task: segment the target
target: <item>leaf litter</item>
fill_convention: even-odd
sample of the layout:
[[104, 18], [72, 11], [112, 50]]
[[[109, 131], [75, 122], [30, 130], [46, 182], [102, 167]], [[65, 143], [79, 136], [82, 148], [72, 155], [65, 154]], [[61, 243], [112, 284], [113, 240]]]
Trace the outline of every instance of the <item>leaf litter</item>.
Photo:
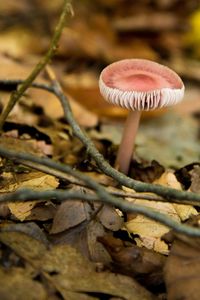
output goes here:
[[[64, 299], [97, 299], [95, 296], [91, 297], [97, 293], [125, 299], [142, 299], [153, 299], [149, 292], [146, 291], [141, 287], [132, 279], [121, 275], [117, 275], [107, 272], [99, 273], [95, 271], [95, 266], [73, 248], [67, 245], [61, 245], [53, 246], [48, 249], [46, 245], [40, 240], [36, 240], [34, 236], [29, 236], [24, 232], [18, 231], [16, 226], [9, 227], [9, 223], [0, 234], [0, 240], [7, 245], [25, 260], [25, 267], [30, 264], [33, 270], [37, 274], [41, 276], [51, 284], [55, 290], [62, 294]], [[27, 286], [23, 285], [23, 286], [18, 285], [17, 278], [18, 274], [16, 273], [16, 279], [15, 286], [19, 289], [21, 293], [26, 293]], [[4, 286], [0, 288], [0, 294], [7, 291], [6, 287]], [[41, 298], [37, 299], [43, 299], [43, 291], [41, 291]], [[27, 227], [25, 223], [22, 227]], [[29, 288], [31, 284], [31, 277], [30, 280]], [[18, 271], [22, 271], [21, 267]], [[36, 281], [36, 289], [38, 284]]]
[[[113, 207], [76, 200], [59, 201], [55, 199], [48, 201], [34, 201], [0, 204], [0, 282], [0, 298], [12, 300], [25, 299], [81, 299], [163, 299], [199, 299], [198, 272], [198, 240], [177, 235], [169, 241], [165, 235], [170, 231], [167, 227], [138, 215], [124, 214]], [[182, 75], [186, 83], [187, 90], [185, 102], [170, 111], [165, 109], [143, 114], [141, 126], [137, 137], [135, 154], [131, 165], [130, 176], [141, 181], [154, 183], [199, 193], [199, 118], [199, 67], [197, 61], [188, 62], [199, 57], [198, 21], [195, 1], [183, 1], [181, 8], [177, 0], [159, 1], [155, 0], [150, 4], [143, 0], [125, 4], [117, 0], [108, 1], [98, 0], [91, 2], [85, 0], [74, 3], [75, 16], [64, 30], [56, 57], [52, 64], [58, 78], [62, 84], [71, 104], [72, 110], [78, 123], [84, 128], [99, 150], [111, 164], [114, 164], [118, 145], [121, 137], [122, 123], [127, 114], [126, 110], [114, 107], [102, 101], [98, 89], [98, 74], [105, 65], [119, 59], [137, 57], [165, 61]], [[40, 156], [47, 156], [68, 164], [86, 174], [105, 186], [109, 192], [128, 194], [130, 190], [117, 186], [113, 180], [99, 171], [94, 162], [89, 160], [85, 149], [78, 139], [73, 136], [70, 126], [63, 119], [63, 112], [60, 104], [52, 94], [30, 88], [17, 104], [9, 116], [0, 139], [0, 144], [7, 148]], [[34, 5], [25, 0], [18, 2], [12, 0], [0, 3], [1, 14], [0, 27], [0, 57], [1, 61], [0, 80], [11, 79], [25, 79], [41, 55], [48, 49], [50, 36], [60, 11], [61, 1], [34, 1]], [[38, 190], [61, 188], [66, 190], [92, 193], [80, 181], [67, 175], [63, 178], [36, 171], [29, 167], [1, 159], [0, 164], [0, 193], [4, 194], [26, 186]], [[198, 207], [129, 198], [129, 201], [152, 207], [161, 211], [179, 222], [192, 222], [199, 227]], [[0, 110], [7, 104], [10, 93], [17, 87], [12, 84], [5, 86], [0, 83]], [[48, 83], [44, 71], [35, 81]], [[192, 24], [192, 31], [188, 31], [185, 36], [185, 23]]]

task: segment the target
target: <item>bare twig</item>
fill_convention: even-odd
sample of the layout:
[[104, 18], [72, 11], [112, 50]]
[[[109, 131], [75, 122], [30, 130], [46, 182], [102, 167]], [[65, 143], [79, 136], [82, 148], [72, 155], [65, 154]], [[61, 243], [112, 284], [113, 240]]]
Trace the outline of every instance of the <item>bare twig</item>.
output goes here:
[[74, 118], [70, 107], [67, 99], [59, 83], [54, 79], [52, 82], [53, 91], [60, 101], [63, 107], [65, 117], [68, 122], [71, 126], [75, 136], [80, 139], [85, 146], [88, 154], [93, 158], [101, 171], [105, 174], [113, 178], [118, 182], [123, 185], [133, 189], [138, 192], [149, 192], [154, 193], [166, 199], [166, 200], [171, 199], [194, 201], [199, 202], [200, 200], [200, 195], [190, 192], [185, 191], [181, 191], [171, 188], [165, 187], [160, 185], [150, 184], [134, 180], [113, 168], [104, 158], [102, 154], [98, 151], [92, 141], [87, 135], [80, 127]]
[[[98, 201], [117, 207], [125, 212], [130, 212], [139, 213], [154, 220], [158, 221], [163, 224], [171, 228], [180, 233], [186, 234], [190, 236], [196, 236], [200, 237], [200, 229], [195, 228], [177, 222], [170, 218], [166, 215], [159, 212], [148, 207], [133, 204], [126, 201], [121, 198], [116, 197], [108, 193], [105, 188], [86, 175], [77, 171], [66, 165], [59, 163], [47, 158], [36, 157], [32, 155], [24, 153], [18, 153], [14, 151], [10, 151], [2, 149], [4, 147], [0, 147], [0, 155], [7, 157], [13, 160], [21, 159], [22, 160], [28, 160], [34, 163], [42, 164], [50, 168], [65, 172], [85, 182], [89, 187], [95, 191], [98, 197]], [[58, 200], [58, 194], [55, 193], [58, 191], [48, 191], [48, 195], [47, 192], [38, 192], [37, 196], [35, 191], [29, 190], [29, 194], [22, 194], [20, 200], [29, 199], [37, 199], [37, 197], [48, 199], [55, 196]], [[59, 191], [65, 199], [65, 191]], [[17, 200], [17, 194], [19, 197], [20, 191], [18, 195], [16, 191], [15, 194]], [[93, 201], [90, 199], [83, 199], [83, 196], [82, 200]], [[4, 195], [4, 197], [9, 197], [9, 195]], [[95, 197], [92, 199], [95, 200]], [[72, 195], [69, 196], [73, 197]]]
[[[86, 182], [82, 180], [78, 179], [76, 175], [71, 175], [64, 172], [57, 168], [55, 164], [53, 168], [48, 165], [46, 165], [42, 162], [36, 162], [32, 160], [32, 156], [26, 155], [26, 159], [22, 158], [24, 155], [23, 153], [11, 152], [7, 149], [0, 146], [0, 154], [3, 156], [16, 161], [21, 164], [40, 171], [54, 176], [58, 178], [66, 180], [73, 184], [75, 184], [83, 187], [90, 188]], [[104, 186], [105, 190], [111, 195], [123, 198], [129, 198], [136, 199], [153, 201], [166, 202], [181, 204], [200, 206], [200, 199], [189, 200], [183, 199], [183, 200], [172, 198], [174, 199], [166, 199], [162, 197], [156, 195], [152, 193], [148, 193], [127, 192], [117, 188]], [[90, 177], [88, 174], [87, 176], [89, 179]]]
[[[125, 212], [131, 212], [138, 213], [164, 224], [178, 232], [191, 236], [200, 237], [200, 230], [177, 222], [165, 215], [159, 212], [143, 206], [130, 203], [114, 196], [110, 194], [99, 184], [87, 176], [77, 171], [73, 170], [68, 166], [57, 163], [52, 160], [45, 158], [40, 158], [24, 153], [17, 153], [0, 147], [0, 154], [13, 160], [29, 161], [36, 165], [43, 165], [47, 167], [64, 173], [68, 173], [73, 176], [86, 183], [88, 187], [92, 189], [96, 192], [97, 196], [83, 197], [83, 194], [80, 195], [81, 199], [87, 201], [100, 201], [119, 208], [120, 209]], [[113, 168], [107, 163], [102, 155], [98, 152], [93, 143], [76, 122], [74, 118], [67, 100], [58, 82], [54, 78], [51, 86], [42, 87], [42, 85], [38, 85], [37, 87], [42, 88], [54, 93], [58, 98], [63, 106], [65, 118], [72, 127], [74, 133], [83, 143], [85, 145], [89, 155], [95, 160], [99, 168], [106, 174], [112, 177], [122, 184], [131, 188], [133, 188], [137, 191], [148, 192], [153, 192], [158, 195], [162, 196], [167, 199], [185, 200], [195, 202], [199, 204], [200, 199], [200, 195], [164, 187], [140, 182], [132, 179], [119, 172]], [[58, 199], [70, 197], [63, 191], [48, 191], [42, 192], [30, 191], [26, 191], [27, 195], [22, 190], [22, 195], [19, 190], [17, 195], [15, 191], [15, 198], [16, 200], [18, 195], [21, 200], [27, 199], [28, 200], [37, 198], [44, 199], [49, 199], [54, 196]], [[74, 196], [78, 200], [78, 195], [70, 194], [71, 200]], [[9, 197], [9, 195], [4, 195], [3, 197]]]
[[20, 190], [4, 195], [0, 195], [0, 203], [10, 201], [16, 202], [19, 201], [36, 200], [38, 199], [43, 200], [56, 199], [61, 201], [71, 199], [79, 199], [85, 201], [101, 201], [102, 203], [117, 207], [124, 212], [128, 212], [137, 213], [141, 214], [149, 218], [159, 222], [165, 225], [179, 233], [184, 234], [195, 237], [200, 237], [200, 229], [196, 228], [183, 224], [177, 222], [166, 215], [159, 212], [148, 207], [145, 207], [140, 205], [136, 205], [127, 201], [114, 197], [105, 192], [102, 187], [99, 186], [98, 197], [96, 195], [86, 194], [75, 192], [55, 190], [41, 191], [35, 191], [27, 189]]
[[72, 14], [72, 8], [68, 0], [64, 0], [64, 4], [62, 12], [58, 23], [55, 29], [54, 35], [53, 35], [49, 49], [46, 54], [38, 63], [27, 78], [21, 85], [18, 90], [17, 90], [12, 93], [9, 101], [8, 104], [3, 111], [0, 117], [0, 131], [2, 130], [4, 122], [16, 103], [24, 93], [30, 86], [34, 80], [38, 75], [44, 68], [48, 62], [52, 59], [53, 56], [56, 52], [58, 44], [64, 25], [65, 25], [66, 17], [68, 13]]
[[[53, 82], [53, 86], [37, 83], [32, 83], [31, 87], [43, 89], [47, 91], [56, 95], [60, 101], [63, 107], [64, 112], [64, 116], [71, 126], [75, 135], [80, 139], [85, 146], [89, 155], [95, 160], [100, 170], [107, 175], [115, 179], [119, 183], [130, 188], [135, 190], [137, 192], [144, 192], [153, 193], [162, 197], [166, 201], [180, 203], [190, 204], [199, 206], [200, 200], [200, 195], [190, 192], [177, 190], [163, 186], [141, 182], [133, 179], [121, 173], [112, 167], [104, 158], [98, 151], [95, 147], [93, 143], [84, 131], [80, 127], [74, 118], [69, 105], [67, 98], [64, 94], [59, 84], [54, 80]], [[23, 82], [23, 80], [0, 80], [0, 84], [8, 85], [15, 84]]]

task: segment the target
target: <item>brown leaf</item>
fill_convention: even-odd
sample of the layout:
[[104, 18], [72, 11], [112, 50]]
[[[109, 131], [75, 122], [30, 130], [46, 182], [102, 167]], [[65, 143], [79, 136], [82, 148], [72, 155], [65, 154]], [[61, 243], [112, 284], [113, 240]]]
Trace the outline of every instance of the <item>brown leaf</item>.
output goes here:
[[0, 138], [0, 142], [1, 146], [6, 148], [12, 150], [14, 149], [15, 151], [22, 152], [26, 152], [32, 154], [40, 154], [41, 156], [41, 153], [37, 147], [35, 147], [36, 145], [35, 146], [36, 140], [35, 143], [29, 141], [23, 140], [18, 139], [20, 138], [13, 138], [6, 136], [1, 136]]
[[[1, 64], [0, 77], [2, 79], [24, 79], [29, 75], [32, 70], [33, 66], [33, 62], [28, 63], [24, 63], [24, 65], [20, 60], [20, 63], [13, 59], [12, 59], [9, 57], [0, 53]], [[40, 75], [36, 80], [41, 82], [41, 78]], [[18, 37], [17, 38], [19, 41]]]
[[[52, 227], [50, 233], [53, 234], [59, 233], [69, 229], [82, 223], [86, 220], [90, 220], [91, 216], [95, 213], [95, 209], [90, 205], [86, 202], [85, 202], [78, 200], [73, 199], [72, 201], [68, 200], [60, 204], [54, 218]], [[73, 185], [70, 186], [70, 191], [85, 193], [86, 191], [91, 194], [91, 191], [76, 185], [71, 184]]]
[[14, 268], [10, 270], [5, 271], [2, 267], [0, 270], [0, 283], [1, 281], [0, 290], [0, 299], [5, 300], [19, 300], [23, 299], [36, 300], [43, 300], [47, 299], [47, 294], [44, 287], [43, 288], [42, 284], [35, 280], [21, 268]]
[[1, 224], [0, 229], [0, 241], [10, 247], [20, 256], [29, 261], [32, 259], [36, 261], [38, 259], [44, 254], [49, 244], [43, 231], [36, 224], [31, 222], [32, 223], [18, 224]]
[[184, 237], [180, 237], [175, 240], [172, 246], [169, 257], [167, 260], [164, 272], [166, 282], [168, 298], [166, 299], [173, 300], [177, 299], [192, 300], [196, 300], [200, 299], [200, 291], [199, 287], [200, 275], [200, 243], [199, 239], [195, 239]]
[[[95, 266], [86, 259], [81, 256], [76, 250], [69, 246], [65, 245], [58, 245], [47, 249], [41, 242], [31, 238], [31, 237], [19, 232], [16, 235], [11, 232], [0, 233], [0, 239], [12, 248], [17, 253], [26, 260], [26, 259], [30, 262], [34, 269], [40, 272], [51, 285], [54, 288], [60, 293], [64, 299], [69, 300], [83, 299], [88, 300], [92, 297], [93, 293], [98, 293], [101, 295], [108, 295], [110, 298], [113, 297], [123, 298], [125, 300], [146, 300], [155, 299], [152, 295], [133, 280], [125, 276], [104, 272], [97, 273], [95, 270]], [[37, 293], [32, 292], [36, 296]]]
[[68, 200], [61, 203], [54, 217], [52, 227], [50, 231], [51, 234], [55, 234], [61, 232], [70, 228], [76, 226], [84, 221], [87, 217], [86, 211], [85, 210], [87, 206], [87, 204], [81, 201], [77, 200], [78, 201], [72, 200]]
[[86, 221], [76, 226], [71, 228], [67, 230], [60, 233], [51, 235], [51, 239], [54, 245], [55, 244], [66, 244], [71, 246], [76, 249], [85, 257], [90, 258], [89, 248], [88, 247], [88, 243], [87, 228], [88, 222]]
[[[60, 118], [64, 115], [62, 106], [61, 105], [56, 96], [51, 93], [47, 93], [46, 91], [42, 90], [35, 89], [31, 89], [29, 93], [34, 101], [39, 106], [43, 108], [46, 115], [51, 118], [54, 119]], [[93, 127], [97, 125], [98, 121], [98, 117], [94, 113], [90, 111], [81, 104], [79, 103], [69, 95], [66, 95], [69, 100], [73, 113], [76, 119], [80, 125], [87, 127]], [[48, 96], [48, 105], [46, 105], [46, 100]]]
[[[100, 204], [94, 205], [94, 208], [85, 202], [71, 200], [73, 201], [66, 201], [60, 205], [53, 221], [53, 226], [49, 233], [54, 234], [53, 238], [55, 243], [63, 243], [71, 245], [77, 249], [85, 256], [89, 258], [93, 261], [109, 263], [110, 258], [107, 252], [101, 244], [97, 242], [97, 238], [105, 234], [105, 229], [103, 225], [98, 221], [99, 217], [99, 213], [96, 217], [96, 212], [99, 208]], [[115, 210], [110, 213], [111, 215], [115, 214], [112, 218], [118, 219], [116, 215]], [[97, 221], [92, 219], [94, 215]], [[109, 223], [109, 219], [104, 221]], [[115, 228], [117, 226], [114, 224]]]
[[134, 161], [131, 165], [130, 172], [130, 177], [140, 181], [151, 183], [157, 179], [163, 174], [165, 170], [164, 167], [155, 160], [154, 160], [150, 162], [152, 163], [145, 164], [144, 162], [140, 163]]
[[112, 258], [114, 262], [114, 271], [139, 279], [145, 286], [159, 285], [163, 280], [163, 268], [165, 261], [165, 257], [153, 251], [146, 249], [143, 246], [142, 248], [130, 243], [124, 242], [109, 235], [102, 236], [97, 239], [105, 246]]
[[[122, 298], [126, 300], [141, 300], [154, 299], [149, 293], [139, 286], [136, 282], [125, 276], [109, 273], [101, 272], [103, 273], [96, 273], [92, 265], [86, 260], [76, 251], [72, 248], [68, 246], [57, 246], [47, 253], [43, 259], [42, 269], [49, 274], [57, 272], [51, 278], [52, 283], [62, 295], [65, 299], [85, 299], [81, 296], [93, 293], [98, 293], [101, 295], [107, 295], [110, 297], [115, 297]], [[69, 293], [73, 291], [74, 295], [74, 298], [69, 298]]]
[[131, 300], [152, 299], [151, 295], [137, 284], [137, 283], [131, 280], [130, 278], [120, 275], [108, 273], [96, 273], [93, 268], [91, 264], [86, 260], [81, 257], [79, 253], [72, 248], [67, 246], [56, 247], [47, 253], [42, 267], [45, 272], [51, 273], [56, 271], [57, 274], [51, 276], [52, 284], [55, 286], [65, 299], [69, 299], [69, 293], [68, 295], [69, 290], [78, 293], [76, 297], [70, 299], [82, 299], [80, 294], [93, 293], [97, 292], [103, 295], [107, 294], [110, 297], [115, 297], [122, 298], [127, 300]]
[[55, 206], [54, 206], [50, 203], [46, 202], [48, 203], [42, 203], [38, 205], [38, 204], [32, 209], [29, 215], [29, 216], [26, 217], [26, 221], [36, 220], [37, 221], [46, 221], [51, 219], [55, 216], [56, 210]]
[[200, 193], [200, 166], [196, 165], [189, 173], [191, 174], [191, 183], [190, 190], [195, 193]]
[[110, 255], [102, 244], [98, 242], [98, 238], [104, 235], [105, 234], [105, 230], [101, 223], [95, 221], [91, 221], [88, 225], [86, 229], [87, 235], [87, 242], [90, 258], [91, 260], [95, 262], [99, 262], [103, 264], [109, 264], [111, 261]]
[[113, 207], [107, 206], [103, 206], [103, 207], [100, 212], [99, 211], [98, 217], [100, 221], [103, 225], [104, 226], [108, 229], [113, 230], [111, 231], [116, 231], [120, 229], [121, 229], [122, 225], [123, 225], [123, 221], [122, 217], [119, 216], [117, 212]]

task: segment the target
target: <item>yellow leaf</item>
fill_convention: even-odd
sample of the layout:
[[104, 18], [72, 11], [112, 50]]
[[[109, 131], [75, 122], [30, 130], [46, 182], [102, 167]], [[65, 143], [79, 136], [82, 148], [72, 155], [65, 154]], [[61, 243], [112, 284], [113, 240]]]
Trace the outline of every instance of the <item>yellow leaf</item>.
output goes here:
[[32, 208], [39, 202], [33, 201], [29, 201], [27, 202], [9, 203], [8, 206], [10, 210], [10, 211], [15, 217], [21, 221], [24, 221], [31, 213]]
[[52, 189], [57, 187], [59, 183], [57, 179], [54, 176], [46, 174], [39, 172], [33, 172], [26, 174], [22, 174], [16, 175], [16, 180], [15, 178], [10, 182], [6, 182], [6, 184], [2, 187], [0, 191], [1, 193], [14, 191], [20, 188], [24, 188], [41, 189], [45, 190], [46, 189]]
[[[164, 172], [161, 177], [156, 181], [153, 183], [159, 184], [173, 188], [178, 190], [182, 190], [181, 185], [177, 180], [175, 176], [172, 172], [168, 171]], [[198, 213], [196, 209], [192, 206], [189, 205], [175, 204], [176, 203], [172, 204], [177, 214], [180, 218], [183, 221], [187, 219], [192, 215], [197, 215]]]
[[[168, 252], [168, 247], [161, 239], [162, 236], [169, 231], [168, 227], [146, 217], [144, 216], [139, 215], [125, 223], [125, 228], [129, 233], [133, 233], [139, 235], [139, 238], [135, 239], [136, 243], [140, 246], [144, 246], [149, 249], [153, 249], [158, 252], [165, 254]], [[164, 214], [178, 222], [186, 219], [193, 214], [198, 214], [195, 208], [189, 205], [175, 204], [170, 203], [166, 202], [161, 202], [127, 198], [127, 200], [136, 204], [142, 205], [153, 209]], [[174, 174], [170, 171], [165, 171], [159, 179], [153, 183], [173, 188], [181, 191], [181, 184], [177, 180]]]
[[[36, 178], [29, 178], [34, 174], [29, 174], [28, 179], [27, 180], [8, 185], [8, 187], [1, 190], [1, 192], [5, 191], [13, 191], [19, 188], [27, 188], [43, 190], [56, 188], [58, 185], [58, 180], [53, 176], [45, 174], [38, 172], [34, 172], [38, 175], [37, 176]], [[18, 219], [21, 221], [23, 221], [30, 215], [33, 208], [38, 202], [39, 201], [29, 201], [27, 202], [8, 203], [8, 207], [13, 215]]]

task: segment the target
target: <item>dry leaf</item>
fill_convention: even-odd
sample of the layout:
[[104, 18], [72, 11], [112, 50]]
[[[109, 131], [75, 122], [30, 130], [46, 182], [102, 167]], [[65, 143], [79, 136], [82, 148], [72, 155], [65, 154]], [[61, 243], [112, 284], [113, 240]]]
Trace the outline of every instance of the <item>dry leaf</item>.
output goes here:
[[[60, 102], [58, 100], [56, 96], [51, 93], [47, 93], [46, 91], [37, 89], [30, 89], [29, 93], [31, 97], [37, 105], [43, 108], [46, 115], [51, 118], [54, 119], [63, 117], [64, 113], [63, 114], [63, 109]], [[67, 95], [70, 104], [75, 118], [80, 125], [87, 127], [93, 127], [97, 125], [98, 121], [97, 115], [90, 111], [81, 104], [77, 102], [71, 96]], [[48, 97], [48, 105], [46, 105], [46, 101]]]
[[56, 211], [56, 207], [51, 202], [48, 202], [44, 203], [40, 203], [42, 204], [36, 206], [32, 209], [30, 214], [26, 217], [26, 221], [30, 221], [34, 220], [39, 221], [45, 221], [53, 219], [53, 218], [55, 215]]
[[[72, 199], [74, 200], [69, 200], [62, 202], [58, 208], [54, 218], [53, 221], [52, 227], [50, 231], [51, 234], [54, 234], [67, 230], [80, 224], [86, 220], [89, 220], [91, 216], [95, 212], [90, 205], [86, 202], [80, 200]], [[85, 193], [86, 191], [85, 189], [79, 186], [71, 184], [70, 189], [70, 191]], [[87, 192], [91, 194], [91, 191]]]
[[9, 269], [6, 271], [2, 268], [0, 268], [0, 283], [1, 281], [0, 290], [0, 299], [5, 300], [20, 300], [24, 299], [33, 300], [46, 300], [47, 298], [47, 293], [41, 283], [31, 278], [31, 276], [26, 273], [22, 268], [15, 268]]
[[123, 219], [121, 218], [113, 207], [107, 206], [104, 205], [100, 212], [99, 211], [98, 217], [103, 226], [108, 229], [114, 231], [116, 231], [122, 228], [123, 223]]
[[[153, 249], [158, 252], [166, 254], [168, 253], [168, 248], [167, 244], [163, 241], [161, 239], [162, 236], [169, 231], [168, 227], [159, 223], [149, 219], [142, 215], [138, 215], [124, 224], [128, 232], [138, 234], [140, 238], [135, 238], [137, 245], [146, 247], [149, 249]], [[143, 205], [154, 209], [166, 215], [179, 222], [188, 218], [192, 215], [198, 214], [195, 208], [191, 206], [187, 205], [176, 204], [153, 201], [141, 200], [134, 200], [128, 197], [127, 200], [133, 203]], [[181, 185], [177, 180], [174, 174], [170, 171], [165, 171], [159, 179], [154, 182], [154, 183], [181, 190]]]
[[[181, 185], [177, 180], [175, 176], [172, 172], [168, 171], [164, 172], [161, 177], [153, 183], [170, 187], [175, 189], [180, 190], [182, 189]], [[197, 215], [198, 213], [196, 209], [192, 206], [188, 205], [184, 205], [173, 203], [175, 204], [172, 204], [181, 220], [184, 221], [190, 217], [192, 215]]]
[[90, 221], [90, 222], [87, 227], [86, 232], [87, 230], [87, 242], [90, 258], [92, 261], [96, 262], [100, 262], [105, 265], [109, 265], [111, 262], [112, 261], [110, 255], [102, 244], [98, 242], [98, 238], [104, 236], [105, 234], [105, 229], [102, 225], [101, 223], [94, 221]]
[[88, 204], [78, 200], [77, 201], [73, 200], [68, 200], [63, 202], [62, 202], [58, 208], [54, 218], [53, 221], [52, 227], [50, 231], [51, 234], [55, 234], [61, 232], [70, 228], [76, 226], [86, 220], [87, 216], [85, 210], [85, 203], [86, 205]]
[[[0, 192], [11, 192], [16, 190], [20, 188], [26, 188], [37, 189], [42, 190], [53, 189], [57, 187], [59, 183], [57, 179], [53, 176], [45, 174], [38, 172], [34, 172], [34, 174], [35, 178], [34, 178], [32, 173], [29, 173], [29, 174], [25, 176], [24, 181], [20, 181], [13, 184], [8, 185], [0, 190], [2, 191]], [[13, 215], [18, 219], [21, 221], [23, 221], [30, 215], [32, 210], [34, 207], [38, 202], [39, 201], [29, 201], [25, 202], [8, 203], [8, 207]], [[33, 178], [30, 177], [32, 176]]]
[[[169, 231], [169, 228], [155, 221], [149, 219], [141, 215], [139, 215], [125, 223], [125, 227], [129, 233], [131, 233], [139, 235], [139, 238], [135, 238], [136, 242], [140, 246], [144, 246], [149, 249], [153, 249], [161, 253], [166, 254], [168, 253], [168, 246], [162, 241], [160, 239], [163, 235]], [[149, 207], [166, 214], [171, 217], [177, 221], [180, 220], [177, 215], [175, 210], [171, 204], [167, 203], [143, 200], [126, 199], [135, 204], [144, 205], [145, 207]]]
[[191, 183], [190, 190], [195, 193], [200, 193], [200, 166], [196, 165], [192, 170], [192, 171], [189, 172], [191, 176]]
[[[156, 299], [152, 295], [131, 278], [124, 276], [107, 272], [96, 272], [94, 265], [80, 255], [76, 250], [69, 246], [65, 245], [60, 245], [54, 246], [49, 249], [45, 248], [42, 243], [20, 232], [16, 233], [11, 231], [7, 232], [0, 232], [0, 240], [8, 245], [12, 249], [31, 264], [33, 268], [44, 275], [47, 282], [61, 294], [64, 299], [69, 300], [83, 299], [90, 300], [93, 293], [98, 293], [101, 295], [106, 295], [110, 298], [114, 297], [126, 300], [151, 300]], [[90, 293], [91, 297], [87, 297]]]
[[[0, 39], [0, 53], [6, 54], [8, 56], [15, 58], [22, 58], [27, 55], [33, 53], [38, 54], [36, 53], [41, 53], [41, 51], [45, 48], [41, 46], [46, 44], [45, 39], [42, 40], [42, 43], [37, 43], [39, 37], [35, 35], [31, 34], [30, 30], [24, 29], [26, 28], [15, 27], [15, 29], [11, 29], [3, 32], [1, 32]], [[19, 41], [19, 37], [20, 35], [20, 39]]]
[[[28, 63], [24, 63], [24, 65], [20, 60], [20, 63], [15, 60], [16, 59], [11, 59], [11, 58], [1, 53], [0, 54], [1, 64], [0, 75], [0, 79], [6, 80], [11, 79], [15, 80], [18, 79], [25, 79], [30, 73], [31, 72], [34, 65], [34, 62], [32, 61]], [[39, 76], [36, 81], [38, 82], [39, 80], [41, 83], [41, 76]], [[17, 37], [18, 39], [19, 41], [19, 37]], [[43, 82], [45, 82], [44, 79]]]
[[15, 216], [15, 217], [21, 221], [24, 221], [31, 213], [32, 208], [38, 203], [35, 201], [27, 201], [27, 202], [9, 203], [8, 202], [8, 207], [10, 210], [11, 214]]
[[195, 239], [186, 237], [182, 238], [180, 237], [175, 240], [171, 248], [170, 254], [165, 266], [164, 273], [166, 282], [167, 292], [167, 299], [170, 300], [180, 299], [189, 300], [200, 300], [200, 291], [199, 287], [200, 275], [200, 243], [199, 239]]
[[[85, 299], [81, 296], [90, 293], [99, 293], [103, 295], [108, 295], [110, 298], [115, 297], [122, 298], [126, 300], [142, 300], [153, 299], [149, 292], [146, 291], [135, 282], [129, 278], [125, 276], [104, 272], [96, 273], [90, 263], [82, 257], [79, 253], [69, 246], [59, 246], [55, 247], [45, 255], [42, 262], [43, 270], [49, 274], [56, 272], [56, 274], [50, 277], [52, 283], [62, 295], [66, 299]], [[74, 293], [74, 298], [70, 298], [70, 294]]]
[[166, 258], [164, 255], [159, 254], [154, 251], [149, 250], [143, 247], [139, 247], [135, 245], [128, 242], [123, 242], [122, 240], [114, 238], [114, 237], [108, 234], [98, 238], [98, 240], [104, 245], [111, 256], [113, 260], [112, 266], [114, 266], [114, 271], [136, 278], [141, 283], [147, 286], [156, 286], [160, 285], [163, 281], [163, 269]]
[[15, 191], [20, 188], [29, 188], [43, 190], [49, 189], [53, 189], [57, 187], [59, 183], [58, 179], [51, 175], [45, 174], [41, 172], [31, 172], [27, 174], [16, 174], [16, 178], [13, 178], [12, 182], [8, 182], [3, 186], [2, 187], [0, 191], [2, 193]]

